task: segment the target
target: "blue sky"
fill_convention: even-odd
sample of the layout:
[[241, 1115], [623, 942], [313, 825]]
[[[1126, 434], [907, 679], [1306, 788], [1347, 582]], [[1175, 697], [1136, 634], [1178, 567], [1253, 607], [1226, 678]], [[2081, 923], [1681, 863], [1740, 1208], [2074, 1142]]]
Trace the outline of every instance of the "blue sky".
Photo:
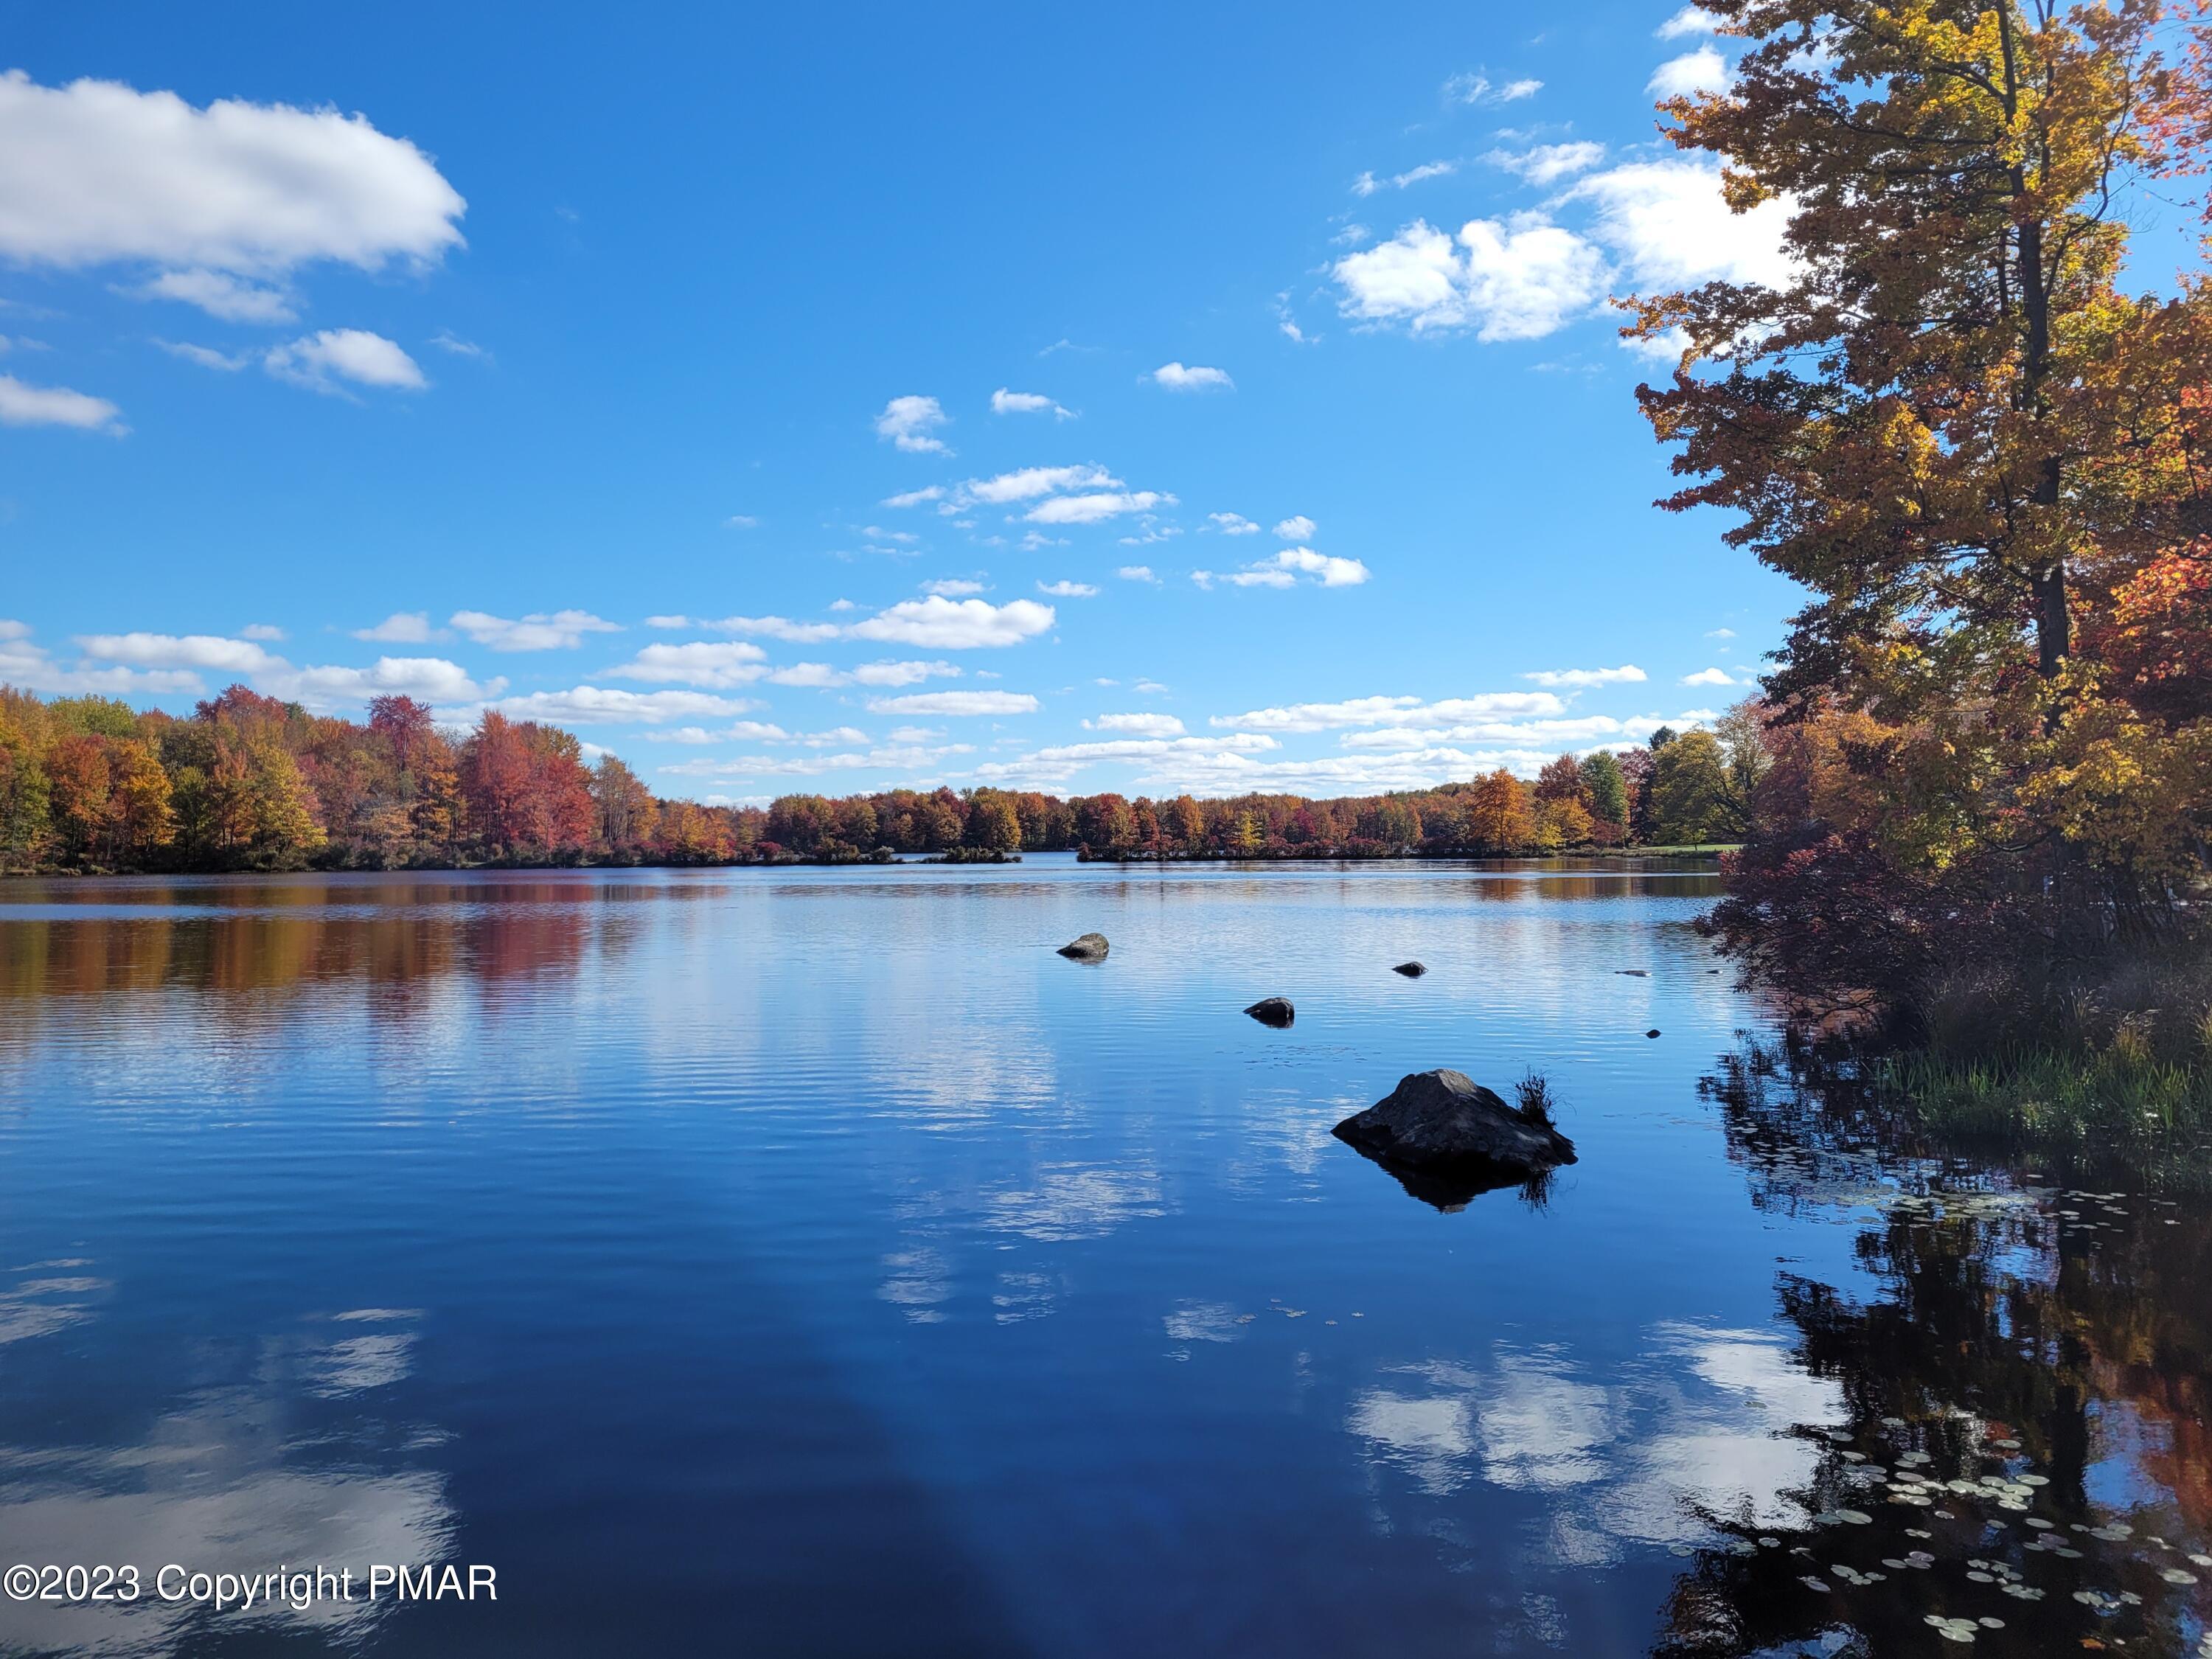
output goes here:
[[484, 704], [564, 723], [632, 762], [661, 792], [726, 800], [950, 781], [1078, 790], [1370, 792], [1624, 741], [1734, 700], [1796, 601], [1788, 586], [1719, 543], [1720, 520], [1655, 511], [1669, 479], [1632, 394], [1659, 367], [1620, 345], [1607, 295], [1774, 269], [1775, 226], [1723, 213], [1706, 171], [1656, 143], [1652, 88], [1711, 82], [1727, 60], [1695, 15], [1655, 5], [1401, 9], [1350, 25], [1339, 8], [1131, 8], [1102, 17], [1019, 9], [538, 9], [530, 23], [398, 3], [362, 19], [230, 7], [220, 28], [171, 8], [18, 9], [0, 111], [0, 678], [50, 692], [98, 689], [179, 710], [231, 679], [347, 714], [378, 689], [410, 691], [462, 721]]

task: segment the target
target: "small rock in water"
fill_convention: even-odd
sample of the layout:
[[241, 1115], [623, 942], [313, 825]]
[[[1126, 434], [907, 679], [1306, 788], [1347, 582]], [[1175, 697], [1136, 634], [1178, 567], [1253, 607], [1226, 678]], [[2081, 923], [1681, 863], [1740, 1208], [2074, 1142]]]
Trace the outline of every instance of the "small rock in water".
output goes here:
[[1401, 975], [1410, 978], [1417, 978], [1425, 975], [1427, 970], [1423, 963], [1417, 960], [1402, 963], [1395, 966], [1392, 971]]
[[1644, 977], [1649, 977], [1649, 970], [1637, 969], [1616, 970], [1617, 975], [1623, 976]]
[[1658, 1038], [1662, 1034], [1661, 1030], [1656, 1027], [1647, 1030], [1645, 1034], [1647, 1038]]
[[1102, 961], [1109, 955], [1109, 942], [1104, 935], [1096, 933], [1088, 933], [1059, 949], [1057, 953], [1070, 959], [1090, 962]]
[[1264, 999], [1243, 1010], [1249, 1016], [1263, 1024], [1279, 1029], [1290, 1027], [1295, 1021], [1295, 1011], [1291, 1003], [1283, 997], [1275, 996]]

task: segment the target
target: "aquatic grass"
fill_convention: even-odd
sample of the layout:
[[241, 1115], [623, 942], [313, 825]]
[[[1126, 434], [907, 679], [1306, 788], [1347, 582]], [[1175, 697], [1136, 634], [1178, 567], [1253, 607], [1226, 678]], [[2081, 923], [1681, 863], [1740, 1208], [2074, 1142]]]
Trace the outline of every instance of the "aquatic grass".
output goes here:
[[1930, 1128], [1961, 1134], [2002, 1137], [2039, 1144], [2087, 1144], [2142, 1148], [2199, 1135], [2212, 1127], [2212, 1057], [2162, 1055], [2138, 1028], [2124, 1024], [2105, 1045], [2011, 1042], [1965, 1053], [1931, 1046], [1877, 1058], [1868, 1069], [1881, 1092], [1907, 1103]]
[[1515, 1085], [1519, 1115], [1526, 1121], [1545, 1128], [1556, 1128], [1556, 1102], [1547, 1075], [1542, 1072], [1531, 1069]]

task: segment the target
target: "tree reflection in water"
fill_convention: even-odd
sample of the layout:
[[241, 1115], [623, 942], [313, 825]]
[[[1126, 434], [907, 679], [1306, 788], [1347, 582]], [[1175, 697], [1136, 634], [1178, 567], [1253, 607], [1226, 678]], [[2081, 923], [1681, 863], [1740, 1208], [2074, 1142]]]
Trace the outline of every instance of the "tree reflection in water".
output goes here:
[[1723, 1514], [1706, 1517], [1729, 1541], [1697, 1551], [1665, 1606], [1658, 1656], [1881, 1655], [1956, 1650], [2024, 1656], [2101, 1650], [2160, 1656], [2212, 1654], [2212, 1226], [2201, 1174], [1978, 1162], [1929, 1143], [1846, 1082], [1814, 1082], [1768, 1051], [1746, 1050], [1705, 1083], [1758, 1206], [1802, 1214], [1827, 1208], [1858, 1229], [1854, 1254], [1882, 1289], [1867, 1302], [1788, 1273], [1778, 1290], [1800, 1364], [1841, 1391], [1848, 1424], [1799, 1433], [1820, 1447], [1814, 1483], [1800, 1495], [1816, 1518], [1802, 1530], [1759, 1528]]

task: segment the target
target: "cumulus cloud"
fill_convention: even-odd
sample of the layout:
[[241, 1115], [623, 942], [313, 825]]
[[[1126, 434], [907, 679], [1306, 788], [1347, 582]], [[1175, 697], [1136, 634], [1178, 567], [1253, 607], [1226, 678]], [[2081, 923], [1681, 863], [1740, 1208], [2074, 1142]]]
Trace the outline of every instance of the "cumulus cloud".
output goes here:
[[971, 479], [957, 486], [953, 495], [956, 505], [1006, 505], [1070, 490], [1118, 488], [1121, 482], [1093, 463], [1073, 465], [1024, 468], [985, 478]]
[[920, 586], [924, 592], [952, 597], [975, 594], [986, 591], [985, 583], [968, 579], [939, 579], [922, 582]]
[[1713, 666], [1683, 676], [1680, 683], [1686, 686], [1731, 686], [1737, 684], [1734, 677], [1723, 669]]
[[56, 663], [46, 650], [33, 641], [31, 628], [18, 620], [0, 620], [0, 683], [27, 691], [59, 695], [110, 695], [198, 694], [207, 689], [197, 672], [188, 669], [143, 669], [117, 662], [88, 667], [83, 660], [68, 666]]
[[457, 611], [449, 623], [477, 643], [501, 653], [574, 647], [580, 645], [585, 634], [621, 631], [619, 626], [582, 611], [571, 609], [552, 613], [534, 613], [514, 620], [473, 611]]
[[247, 640], [274, 642], [284, 641], [288, 637], [284, 629], [273, 624], [251, 623], [240, 629], [240, 635]]
[[623, 724], [659, 724], [670, 720], [735, 715], [758, 707], [756, 702], [690, 690], [660, 690], [644, 692], [595, 687], [586, 684], [564, 690], [532, 693], [501, 699], [489, 705], [510, 718], [568, 725]]
[[1307, 547], [1283, 550], [1271, 558], [1256, 562], [1236, 572], [1222, 573], [1202, 569], [1192, 571], [1192, 579], [1199, 586], [1209, 588], [1219, 581], [1239, 586], [1289, 587], [1297, 584], [1302, 576], [1310, 578], [1322, 586], [1335, 587], [1361, 585], [1370, 580], [1371, 573], [1361, 561], [1322, 555]]
[[1644, 671], [1632, 664], [1612, 668], [1533, 672], [1523, 674], [1522, 678], [1542, 686], [1559, 688], [1583, 688], [1609, 684], [1644, 682], [1648, 678]]
[[1073, 418], [1074, 413], [1043, 394], [1012, 392], [1001, 386], [994, 392], [991, 401], [992, 410], [997, 414], [1051, 413], [1058, 421]]
[[1647, 83], [1646, 92], [1660, 99], [1692, 96], [1700, 93], [1725, 91], [1733, 80], [1732, 72], [1717, 48], [1705, 45], [1661, 64]]
[[713, 688], [726, 688], [757, 680], [764, 672], [765, 653], [759, 647], [744, 641], [700, 641], [683, 644], [649, 644], [641, 648], [632, 660], [608, 672], [618, 678]]
[[1554, 331], [1572, 316], [1589, 312], [1605, 295], [1607, 273], [1601, 252], [1585, 239], [1538, 216], [1517, 215], [1507, 221], [1474, 220], [1463, 226], [1455, 239], [1419, 220], [1386, 243], [1346, 256], [1334, 267], [1344, 314], [1364, 321], [1401, 323], [1415, 331], [1469, 329], [1485, 341], [1537, 338]]
[[839, 638], [845, 632], [842, 625], [831, 623], [801, 623], [775, 615], [757, 617], [736, 616], [702, 623], [698, 626], [712, 631], [758, 635], [774, 638], [790, 643], [816, 643]]
[[1040, 705], [1035, 696], [1000, 691], [939, 691], [869, 700], [868, 708], [873, 713], [907, 715], [978, 716], [1006, 715], [1036, 712]]
[[904, 601], [850, 626], [848, 631], [852, 637], [938, 649], [986, 648], [1016, 645], [1049, 629], [1056, 619], [1053, 607], [1021, 599], [997, 606], [981, 599], [952, 600], [933, 595], [923, 599]]
[[1153, 371], [1150, 378], [1164, 388], [1181, 392], [1233, 389], [1233, 380], [1226, 372], [1218, 368], [1201, 366], [1187, 366], [1180, 362], [1171, 362]]
[[1717, 27], [1720, 21], [1715, 15], [1695, 4], [1686, 4], [1672, 15], [1654, 31], [1656, 37], [1663, 40], [1673, 40], [1692, 34], [1713, 33]]
[[396, 342], [365, 330], [344, 328], [322, 331], [270, 349], [262, 356], [265, 368], [275, 377], [319, 392], [342, 391], [338, 382], [384, 389], [422, 390], [428, 385], [418, 365]]
[[951, 454], [950, 448], [933, 433], [950, 422], [936, 398], [907, 394], [891, 398], [874, 422], [878, 436], [890, 441], [900, 451]]
[[1258, 709], [1236, 715], [1211, 717], [1209, 725], [1227, 730], [1286, 733], [1310, 732], [1392, 724], [1425, 728], [1445, 727], [1471, 720], [1505, 716], [1547, 716], [1563, 714], [1565, 704], [1550, 692], [1508, 692], [1427, 702], [1414, 696], [1370, 696], [1332, 702], [1312, 702]]
[[143, 292], [185, 301], [237, 321], [283, 321], [289, 310], [282, 280], [298, 267], [321, 261], [376, 270], [395, 262], [428, 265], [459, 244], [465, 201], [414, 143], [380, 132], [362, 115], [225, 99], [197, 108], [168, 91], [142, 92], [118, 82], [82, 79], [61, 88], [43, 87], [16, 70], [0, 76], [0, 149], [12, 162], [0, 175], [0, 254], [19, 264], [72, 269], [119, 263], [158, 268]]
[[106, 399], [64, 387], [33, 386], [10, 375], [0, 374], [0, 424], [13, 426], [59, 426], [117, 435], [127, 433], [117, 405]]
[[377, 696], [405, 696], [424, 702], [450, 708], [496, 695], [507, 683], [498, 677], [480, 684], [459, 665], [440, 658], [400, 658], [386, 656], [366, 668], [339, 665], [317, 665], [295, 669], [288, 666], [256, 677], [259, 689], [321, 712], [357, 706]]
[[1208, 515], [1209, 524], [1221, 533], [1228, 535], [1245, 535], [1259, 533], [1261, 527], [1257, 523], [1233, 512], [1217, 512]]
[[1272, 533], [1277, 538], [1293, 542], [1304, 542], [1310, 539], [1315, 534], [1317, 527], [1314, 520], [1305, 515], [1300, 514], [1285, 518], [1273, 526]]
[[1097, 596], [1100, 591], [1097, 586], [1064, 579], [1049, 584], [1039, 580], [1036, 585], [1039, 592], [1050, 596], [1063, 598], [1088, 598]]
[[909, 507], [942, 499], [945, 493], [940, 486], [932, 485], [885, 497], [881, 505], [895, 507]]
[[1612, 250], [1638, 288], [1687, 287], [1713, 280], [1782, 285], [1791, 280], [1794, 269], [1782, 240], [1794, 204], [1778, 197], [1740, 215], [1730, 210], [1722, 195], [1718, 167], [1686, 158], [1626, 164], [1583, 179], [1566, 194], [1565, 201], [1589, 203], [1596, 211], [1591, 232]]
[[283, 660], [253, 641], [209, 635], [178, 636], [144, 632], [81, 636], [75, 641], [88, 657], [143, 667], [204, 669], [226, 674], [244, 676], [288, 665]]
[[131, 291], [140, 297], [174, 300], [188, 303], [214, 317], [228, 321], [282, 325], [297, 320], [294, 301], [284, 289], [242, 280], [226, 272], [201, 269], [163, 271]]
[[398, 643], [420, 643], [428, 641], [435, 636], [426, 611], [394, 613], [374, 626], [351, 631], [352, 637], [362, 641]]
[[738, 720], [725, 727], [712, 730], [692, 725], [663, 732], [651, 732], [641, 734], [647, 742], [702, 745], [726, 741], [787, 741], [790, 733], [775, 724], [750, 720]]
[[1537, 187], [1548, 186], [1563, 178], [1590, 169], [1603, 160], [1607, 150], [1602, 143], [1583, 141], [1536, 146], [1520, 153], [1493, 149], [1483, 158], [1491, 164], [1521, 178]]
[[1118, 568], [1116, 576], [1121, 580], [1145, 583], [1158, 584], [1158, 579], [1148, 565], [1130, 565]]
[[1181, 737], [1186, 734], [1183, 722], [1177, 717], [1164, 714], [1139, 712], [1102, 714], [1095, 720], [1084, 721], [1085, 728], [1127, 736], [1156, 738]]
[[933, 677], [957, 678], [963, 671], [945, 661], [885, 660], [861, 665], [853, 670], [841, 670], [822, 663], [799, 663], [771, 672], [766, 677], [772, 684], [825, 690], [856, 684], [878, 688], [896, 687], [921, 683]]
[[[1583, 178], [1541, 211], [1468, 222], [1455, 237], [1419, 219], [1388, 241], [1346, 256], [1332, 266], [1343, 313], [1367, 324], [1402, 325], [1412, 331], [1468, 331], [1487, 341], [1539, 338], [1595, 312], [1612, 285], [1640, 290], [1692, 286], [1712, 280], [1782, 284], [1794, 270], [1782, 240], [1793, 204], [1778, 197], [1741, 215], [1731, 212], [1723, 197], [1718, 168], [1696, 160], [1671, 158], [1620, 166]], [[1553, 212], [1579, 210], [1588, 220], [1580, 230], [1553, 222]]]
[[1534, 95], [1544, 86], [1541, 81], [1531, 78], [1518, 78], [1495, 84], [1481, 71], [1455, 73], [1445, 82], [1443, 93], [1449, 101], [1472, 106], [1520, 101]]
[[1455, 161], [1437, 160], [1380, 179], [1370, 171], [1364, 172], [1355, 179], [1352, 187], [1354, 193], [1364, 198], [1371, 196], [1386, 188], [1403, 189], [1433, 178], [1448, 176], [1456, 172], [1459, 164]]
[[1127, 514], [1148, 512], [1158, 506], [1176, 504], [1178, 499], [1171, 494], [1144, 490], [1137, 491], [1109, 491], [1055, 496], [1043, 501], [1024, 515], [1028, 521], [1054, 525], [1089, 525]]

